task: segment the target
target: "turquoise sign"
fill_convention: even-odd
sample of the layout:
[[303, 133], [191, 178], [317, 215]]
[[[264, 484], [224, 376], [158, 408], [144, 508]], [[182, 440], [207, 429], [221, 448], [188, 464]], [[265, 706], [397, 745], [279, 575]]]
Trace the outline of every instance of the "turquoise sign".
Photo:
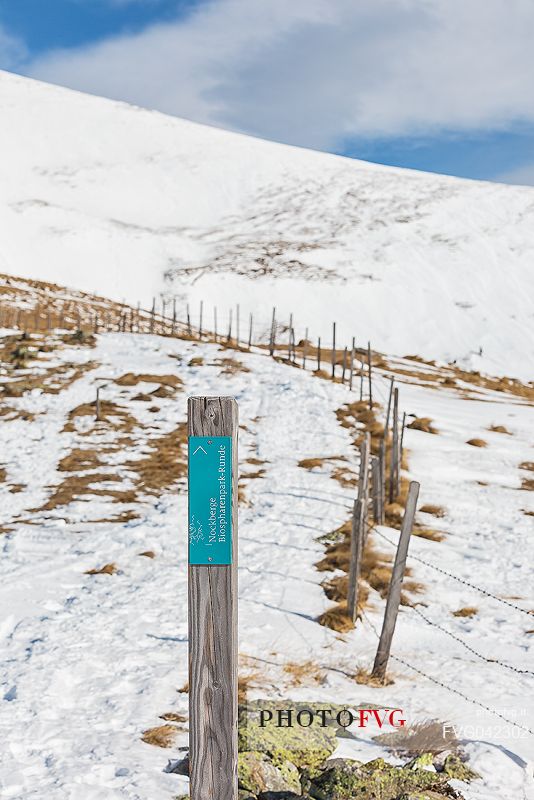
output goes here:
[[189, 563], [199, 565], [227, 565], [232, 563], [232, 439], [228, 436], [190, 436], [188, 457], [189, 521]]

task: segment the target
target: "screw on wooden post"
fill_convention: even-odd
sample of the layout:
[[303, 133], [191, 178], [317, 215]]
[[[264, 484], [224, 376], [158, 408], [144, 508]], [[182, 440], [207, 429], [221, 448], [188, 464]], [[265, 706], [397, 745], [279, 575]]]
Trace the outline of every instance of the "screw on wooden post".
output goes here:
[[350, 358], [349, 367], [349, 390], [352, 391], [353, 387], [353, 373], [354, 367], [355, 345], [355, 337], [352, 337], [352, 342]]
[[269, 353], [271, 357], [274, 356], [275, 346], [275, 341], [276, 319], [276, 307], [273, 307], [272, 312], [271, 329], [270, 333], [269, 348]]
[[332, 371], [332, 381], [335, 377], [336, 355], [336, 324], [334, 321], [333, 326], [333, 334], [332, 353], [331, 357], [332, 365], [331, 363]]
[[395, 386], [393, 394], [393, 411], [392, 434], [392, 442], [390, 454], [390, 468], [389, 491], [389, 501], [390, 503], [394, 501], [396, 497], [396, 481], [398, 454], [398, 402], [399, 390]]
[[198, 338], [201, 339], [202, 337], [203, 312], [203, 302], [201, 299], [200, 303], [199, 316], [199, 321]]
[[[188, 568], [189, 672], [189, 726], [190, 794], [191, 800], [237, 800], [237, 544], [237, 462], [238, 410], [235, 399], [224, 397], [195, 397], [188, 400], [188, 432], [190, 436], [227, 436], [232, 438], [232, 470], [231, 474], [232, 502], [231, 512], [232, 554], [231, 563], [220, 564], [190, 563]], [[189, 520], [191, 525], [192, 496], [191, 491], [191, 468], [190, 464]], [[203, 453], [198, 453], [196, 458], [207, 458]]]
[[250, 311], [249, 316], [249, 324], [248, 345], [248, 349], [250, 350], [252, 345], [253, 325], [253, 315]]
[[369, 407], [372, 411], [373, 404], [372, 391], [372, 359], [371, 346], [369, 341], [368, 343], [367, 353], [368, 369], [368, 378], [369, 400]]
[[319, 336], [318, 340], [317, 351], [317, 370], [320, 371], [321, 369], [321, 339]]
[[404, 575], [410, 538], [413, 525], [420, 485], [415, 481], [410, 483], [406, 507], [401, 528], [400, 536], [390, 583], [383, 625], [371, 677], [383, 681], [385, 677], [400, 603], [402, 583]]
[[347, 600], [348, 612], [353, 622], [356, 622], [358, 607], [358, 588], [362, 557], [365, 540], [367, 523], [368, 483], [369, 471], [370, 435], [366, 434], [360, 448], [360, 466], [357, 497], [354, 502], [350, 546], [350, 561], [348, 583], [348, 595]]

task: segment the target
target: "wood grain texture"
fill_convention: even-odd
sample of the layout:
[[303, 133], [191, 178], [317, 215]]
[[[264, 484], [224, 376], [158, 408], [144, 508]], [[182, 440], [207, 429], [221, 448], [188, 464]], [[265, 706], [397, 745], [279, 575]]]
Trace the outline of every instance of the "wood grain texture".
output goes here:
[[391, 648], [391, 644], [396, 624], [400, 602], [402, 583], [404, 575], [409, 544], [416, 508], [420, 485], [418, 482], [410, 482], [408, 497], [390, 584], [381, 634], [372, 673], [373, 677], [383, 680], [385, 676]]
[[370, 435], [366, 434], [360, 449], [360, 464], [358, 488], [358, 494], [353, 507], [353, 511], [350, 548], [350, 559], [347, 602], [349, 616], [355, 622], [357, 617], [359, 580], [361, 568], [361, 564], [367, 523], [368, 485], [369, 471]]
[[237, 796], [237, 551], [238, 529], [237, 509], [238, 443], [238, 410], [236, 400], [226, 397], [197, 397], [188, 399], [188, 434], [198, 436], [232, 436], [232, 565], [189, 565], [189, 675], [190, 749], [190, 800], [236, 800]]

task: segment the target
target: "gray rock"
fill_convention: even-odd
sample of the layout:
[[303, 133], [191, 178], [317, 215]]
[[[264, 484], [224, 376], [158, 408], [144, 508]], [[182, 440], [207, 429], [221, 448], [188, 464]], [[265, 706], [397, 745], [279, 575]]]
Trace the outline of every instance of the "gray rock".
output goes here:
[[294, 764], [286, 760], [278, 760], [275, 764], [265, 753], [251, 751], [238, 754], [238, 771], [239, 787], [256, 795], [265, 792], [293, 793], [300, 794], [300, 778], [298, 770]]

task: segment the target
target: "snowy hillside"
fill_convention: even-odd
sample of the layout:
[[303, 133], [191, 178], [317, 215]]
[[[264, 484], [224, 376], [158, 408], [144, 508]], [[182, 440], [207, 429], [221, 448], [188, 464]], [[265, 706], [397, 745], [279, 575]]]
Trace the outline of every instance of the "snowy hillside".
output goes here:
[[385, 167], [261, 141], [0, 72], [0, 272], [54, 281], [148, 307], [154, 294], [179, 298], [181, 315], [187, 298], [193, 303], [218, 304], [220, 320], [236, 302], [265, 326], [274, 303], [281, 319], [294, 312], [299, 337], [308, 325], [313, 337], [329, 338], [331, 320], [337, 320], [340, 339], [369, 337], [376, 349], [402, 354], [413, 353], [446, 360], [456, 359], [473, 368], [530, 378], [534, 320], [534, 188], [479, 183]]
[[[78, 337], [61, 330], [29, 334], [0, 329], [2, 381], [0, 443], [0, 664], [0, 795], [18, 800], [106, 800], [124, 798], [172, 800], [187, 790], [186, 778], [165, 770], [187, 747], [187, 667], [185, 435], [186, 396], [203, 393], [234, 395], [240, 406], [240, 673], [252, 697], [307, 699], [330, 703], [386, 705], [403, 709], [409, 723], [434, 718], [457, 726], [461, 749], [481, 778], [469, 784], [453, 782], [466, 800], [530, 800], [534, 795], [532, 771], [532, 607], [531, 589], [533, 493], [532, 389], [469, 382], [473, 376], [407, 360], [378, 360], [375, 372], [376, 413], [382, 417], [391, 374], [400, 384], [401, 410], [433, 424], [404, 431], [409, 464], [402, 477], [421, 481], [417, 534], [410, 544], [409, 604], [401, 608], [389, 673], [395, 682], [380, 688], [366, 682], [384, 610], [384, 584], [399, 531], [385, 526], [371, 530], [366, 552], [372, 563], [364, 582], [369, 594], [355, 629], [333, 630], [317, 621], [333, 605], [326, 593], [343, 582], [344, 573], [332, 560], [331, 545], [350, 518], [358, 466], [355, 442], [369, 416], [358, 404], [359, 392], [318, 374], [270, 358], [264, 349], [236, 350], [220, 344], [141, 334], [115, 333]], [[395, 759], [373, 728], [339, 741], [338, 755], [369, 761], [379, 756]], [[95, 390], [101, 382], [102, 419], [95, 420]]]

